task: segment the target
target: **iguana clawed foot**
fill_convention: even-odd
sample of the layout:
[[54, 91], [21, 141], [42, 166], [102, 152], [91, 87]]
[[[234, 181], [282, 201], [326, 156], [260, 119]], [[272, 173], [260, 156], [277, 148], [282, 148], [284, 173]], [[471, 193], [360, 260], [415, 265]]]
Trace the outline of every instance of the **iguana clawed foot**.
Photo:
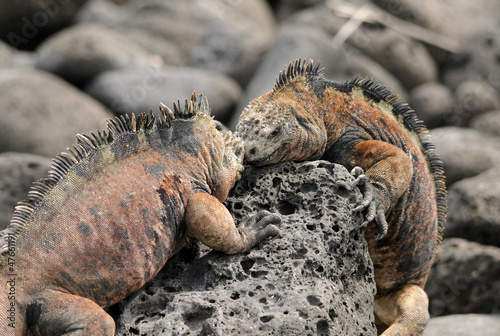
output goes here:
[[260, 211], [256, 214], [240, 221], [239, 225], [236, 226], [232, 216], [227, 209], [218, 199], [211, 195], [204, 193], [197, 193], [191, 197], [186, 208], [185, 218], [188, 236], [193, 237], [213, 249], [230, 254], [240, 253], [248, 251], [257, 244], [268, 237], [278, 235], [280, 230], [273, 224], [281, 224], [281, 216], [265, 211]]
[[373, 186], [361, 167], [357, 166], [351, 170], [351, 174], [356, 178], [352, 186], [359, 186], [361, 191], [363, 194], [363, 199], [361, 202], [353, 211], [363, 211], [366, 209], [365, 221], [360, 225], [363, 229], [374, 220], [379, 234], [376, 238], [377, 241], [383, 238], [387, 232], [388, 226], [385, 216], [385, 212], [383, 208], [381, 208], [378, 199], [375, 195]]
[[276, 214], [273, 214], [267, 211], [263, 210], [254, 215], [248, 217], [241, 221], [238, 227], [239, 231], [246, 236], [247, 240], [252, 241], [247, 245], [254, 245], [263, 240], [269, 237], [274, 236], [280, 235], [280, 231], [276, 225], [280, 224], [282, 220], [280, 216]]

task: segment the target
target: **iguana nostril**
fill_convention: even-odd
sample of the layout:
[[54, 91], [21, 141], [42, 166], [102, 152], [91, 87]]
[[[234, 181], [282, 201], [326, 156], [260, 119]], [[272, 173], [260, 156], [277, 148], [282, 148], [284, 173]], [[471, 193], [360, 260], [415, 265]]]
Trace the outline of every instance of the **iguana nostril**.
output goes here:
[[249, 150], [249, 154], [253, 156], [254, 155], [255, 155], [257, 151], [255, 147], [254, 147]]

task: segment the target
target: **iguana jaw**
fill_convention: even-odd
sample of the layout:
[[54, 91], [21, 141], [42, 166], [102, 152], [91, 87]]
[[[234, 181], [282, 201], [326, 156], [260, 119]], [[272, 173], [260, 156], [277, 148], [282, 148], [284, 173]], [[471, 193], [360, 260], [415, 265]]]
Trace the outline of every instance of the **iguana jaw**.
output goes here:
[[245, 153], [245, 162], [252, 165], [259, 166], [271, 164], [279, 162], [279, 150], [281, 146], [280, 142], [270, 143], [266, 144], [266, 146], [262, 146], [262, 144], [255, 141], [244, 141]]

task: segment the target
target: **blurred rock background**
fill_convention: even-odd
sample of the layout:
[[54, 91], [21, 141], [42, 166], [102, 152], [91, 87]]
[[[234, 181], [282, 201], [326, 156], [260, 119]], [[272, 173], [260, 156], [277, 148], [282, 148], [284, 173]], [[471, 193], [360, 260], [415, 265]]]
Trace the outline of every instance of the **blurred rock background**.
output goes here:
[[328, 78], [341, 81], [356, 76], [372, 77], [409, 101], [429, 128], [445, 163], [449, 190], [449, 213], [444, 242], [438, 254], [427, 284], [432, 320], [424, 335], [494, 335], [500, 327], [500, 147], [500, 2], [487, 0], [468, 1], [408, 0], [181, 0], [29, 0], [0, 2], [0, 229], [8, 225], [15, 203], [25, 196], [31, 182], [46, 174], [51, 158], [74, 142], [74, 135], [104, 128], [106, 119], [114, 115], [156, 110], [160, 101], [170, 106], [172, 101], [189, 97], [193, 90], [208, 97], [214, 116], [233, 129], [240, 112], [250, 100], [271, 89], [280, 70], [298, 57], [320, 60]]

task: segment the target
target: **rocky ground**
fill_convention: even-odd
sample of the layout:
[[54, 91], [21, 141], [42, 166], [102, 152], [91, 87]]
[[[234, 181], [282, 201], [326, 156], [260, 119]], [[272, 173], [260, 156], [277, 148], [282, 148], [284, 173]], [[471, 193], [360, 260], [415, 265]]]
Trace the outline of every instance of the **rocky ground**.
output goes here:
[[[424, 335], [494, 335], [500, 327], [499, 281], [500, 277], [500, 38], [499, 3], [487, 0], [445, 2], [434, 0], [413, 1], [405, 0], [185, 0], [181, 1], [151, 0], [31, 0], [0, 3], [0, 30], [0, 96], [0, 229], [8, 225], [15, 203], [23, 197], [32, 181], [44, 175], [53, 156], [73, 143], [75, 134], [104, 128], [106, 119], [114, 115], [157, 109], [160, 101], [167, 103], [190, 96], [193, 89], [208, 96], [215, 117], [233, 128], [243, 107], [253, 98], [271, 89], [280, 70], [292, 60], [303, 57], [321, 61], [328, 79], [343, 80], [356, 76], [371, 76], [406, 99], [428, 126], [445, 164], [449, 190], [449, 214], [443, 243], [427, 283], [432, 319]], [[210, 287], [216, 294], [210, 294], [205, 287], [190, 309], [186, 304], [193, 298], [172, 296], [186, 287], [165, 288], [155, 296], [151, 291], [159, 282], [154, 282], [140, 295], [150, 302], [183, 302], [182, 308], [161, 311], [184, 321], [200, 334], [210, 334], [210, 321], [236, 321], [244, 316], [236, 311], [252, 311], [255, 325], [265, 325], [264, 333], [283, 323], [301, 318], [312, 334], [336, 334], [341, 322], [354, 303], [358, 325], [355, 334], [370, 334], [372, 326], [365, 323], [365, 302], [358, 295], [330, 315], [326, 307], [336, 300], [334, 296], [340, 285], [338, 277], [358, 275], [351, 266], [337, 270], [338, 264], [322, 265], [323, 272], [311, 272], [302, 279], [301, 267], [321, 257], [310, 258], [311, 248], [297, 259], [298, 269], [291, 268], [281, 279], [295, 279], [297, 288], [265, 288], [279, 279], [274, 271], [261, 275], [261, 262], [277, 263], [283, 251], [273, 257], [265, 253], [270, 247], [264, 244], [249, 255], [229, 258], [202, 249], [185, 251], [174, 263], [184, 271], [194, 259], [199, 267], [213, 267], [212, 275], [223, 271], [219, 265], [232, 265], [222, 283]], [[298, 298], [295, 303], [315, 312], [306, 318], [285, 313], [269, 295], [287, 291]], [[123, 336], [131, 325], [123, 318], [133, 313], [143, 314], [139, 293], [123, 305], [112, 308]], [[310, 203], [295, 214], [300, 217], [290, 226], [299, 227], [306, 211], [319, 213], [323, 208], [309, 208]], [[367, 21], [346, 35], [348, 20], [354, 15]], [[300, 288], [311, 280], [322, 290], [311, 294]], [[280, 213], [291, 209], [284, 198], [273, 207]], [[158, 316], [149, 314], [143, 324], [147, 330]], [[332, 232], [322, 227], [326, 236], [339, 237], [346, 232]], [[300, 193], [282, 196], [302, 201], [292, 197], [318, 197]], [[257, 286], [263, 287], [252, 289], [253, 297], [239, 286]], [[368, 267], [365, 280], [348, 286], [369, 285]], [[276, 311], [270, 315], [258, 315], [259, 308]], [[232, 334], [230, 327], [221, 327], [212, 331]], [[234, 312], [233, 316], [223, 316], [221, 305]], [[358, 240], [345, 242], [355, 246], [364, 251]], [[286, 235], [272, 244], [285, 244]], [[344, 298], [356, 292], [349, 286]], [[328, 288], [323, 279], [329, 279], [334, 285]], [[182, 313], [184, 308], [200, 314]]]

